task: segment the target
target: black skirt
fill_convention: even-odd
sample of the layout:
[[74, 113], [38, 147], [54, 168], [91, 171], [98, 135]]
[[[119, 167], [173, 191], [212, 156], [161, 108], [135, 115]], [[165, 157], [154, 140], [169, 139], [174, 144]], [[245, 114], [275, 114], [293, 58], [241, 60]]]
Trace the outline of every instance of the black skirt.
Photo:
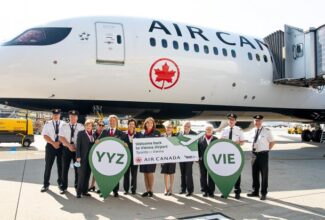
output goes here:
[[140, 172], [143, 173], [154, 173], [156, 169], [156, 164], [149, 164], [147, 165], [140, 165]]
[[161, 173], [164, 174], [174, 174], [176, 169], [176, 163], [164, 163], [166, 164], [162, 164], [161, 169]]

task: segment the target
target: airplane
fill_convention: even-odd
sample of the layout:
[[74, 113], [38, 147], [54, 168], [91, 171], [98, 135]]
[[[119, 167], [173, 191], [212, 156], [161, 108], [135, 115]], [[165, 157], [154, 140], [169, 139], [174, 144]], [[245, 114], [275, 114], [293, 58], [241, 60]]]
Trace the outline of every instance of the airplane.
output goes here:
[[[274, 74], [279, 72], [280, 60], [272, 42], [244, 35], [166, 21], [144, 18], [120, 17], [84, 17], [61, 20], [29, 29], [0, 46], [0, 104], [33, 110], [48, 110], [59, 107], [66, 112], [71, 109], [78, 109], [81, 115], [87, 115], [96, 112], [120, 114], [128, 115], [140, 119], [150, 116], [161, 119], [184, 119], [217, 121], [224, 120], [227, 113], [231, 112], [236, 113], [242, 126], [249, 126], [255, 113], [264, 114], [266, 120], [310, 122], [321, 123], [325, 121], [325, 94], [321, 89], [324, 84], [323, 73], [317, 76], [316, 85], [304, 80], [303, 86], [292, 85], [292, 80], [284, 80], [280, 83], [274, 79]], [[294, 59], [299, 61], [303, 48], [297, 43]]]

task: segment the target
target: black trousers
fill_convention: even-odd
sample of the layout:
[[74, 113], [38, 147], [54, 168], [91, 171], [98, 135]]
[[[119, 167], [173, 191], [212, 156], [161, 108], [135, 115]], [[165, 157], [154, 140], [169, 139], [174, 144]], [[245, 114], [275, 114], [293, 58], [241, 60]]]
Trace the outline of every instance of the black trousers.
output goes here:
[[268, 167], [269, 155], [268, 151], [264, 151], [266, 152], [253, 153], [252, 164], [252, 171], [253, 183], [252, 188], [253, 186], [254, 193], [259, 193], [260, 185], [260, 174], [261, 176], [261, 192], [262, 196], [267, 194], [268, 182]]
[[208, 175], [207, 170], [204, 164], [203, 160], [201, 160], [199, 161], [200, 173], [200, 182], [202, 191], [209, 194], [210, 195], [214, 194], [215, 188], [215, 184], [212, 178]]
[[130, 166], [124, 175], [123, 185], [125, 192], [128, 192], [130, 188], [130, 173], [131, 175], [131, 192], [136, 192], [137, 186], [137, 174], [138, 166], [136, 165], [130, 165]]
[[239, 176], [238, 179], [235, 184], [234, 188], [235, 190], [234, 189], [235, 194], [240, 194], [241, 192], [241, 186], [240, 188], [241, 182], [241, 176]]
[[45, 160], [45, 164], [44, 179], [43, 184], [46, 188], [47, 187], [50, 185], [50, 179], [52, 167], [54, 163], [55, 159], [56, 159], [57, 168], [58, 176], [57, 182], [60, 187], [62, 183], [62, 150], [63, 146], [62, 145], [59, 149], [55, 149], [51, 144], [47, 143], [46, 145]]
[[193, 193], [194, 189], [193, 180], [193, 170], [192, 172], [193, 166], [193, 162], [180, 162], [181, 180], [181, 191], [184, 192], [188, 191], [188, 193]]
[[82, 162], [81, 161], [81, 165], [78, 169], [78, 177], [77, 190], [77, 194], [80, 195], [88, 192], [89, 182], [91, 171], [90, 165], [89, 164], [88, 159], [81, 158], [86, 161]]
[[[74, 162], [76, 162], [76, 152], [72, 152], [66, 147], [64, 147], [62, 151], [62, 189], [65, 190], [67, 189], [68, 185], [68, 174], [70, 166], [71, 160]], [[78, 172], [76, 167], [74, 167], [75, 175], [74, 187], [77, 188], [78, 178]]]

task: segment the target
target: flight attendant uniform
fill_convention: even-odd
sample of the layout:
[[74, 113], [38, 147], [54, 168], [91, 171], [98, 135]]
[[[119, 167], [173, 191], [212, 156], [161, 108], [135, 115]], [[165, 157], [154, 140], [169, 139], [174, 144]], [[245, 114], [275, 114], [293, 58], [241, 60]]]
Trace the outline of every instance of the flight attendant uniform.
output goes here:
[[[166, 174], [170, 175], [171, 174], [175, 174], [176, 167], [176, 163], [165, 163], [161, 165], [161, 174]], [[166, 137], [170, 137], [175, 136], [177, 135], [166, 135]]]
[[204, 164], [204, 153], [209, 144], [213, 141], [219, 139], [214, 136], [206, 137], [208, 136], [204, 135], [198, 141], [198, 149], [199, 159], [200, 175], [200, 179], [201, 189], [202, 189], [205, 197], [209, 195], [210, 197], [214, 197], [215, 185], [214, 181], [213, 180], [209, 174], [208, 175], [207, 170]]
[[[71, 160], [76, 163], [76, 152], [72, 152], [67, 146], [64, 146], [62, 154], [62, 190], [64, 191], [67, 189], [68, 185], [68, 173], [70, 166]], [[63, 125], [58, 135], [63, 137], [72, 144], [76, 145], [77, 141], [77, 135], [79, 131], [83, 131], [85, 126], [81, 125], [83, 124], [77, 123], [73, 125], [70, 123]], [[74, 184], [75, 188], [77, 188], [78, 176], [77, 168], [75, 167], [74, 166], [75, 174], [75, 179]]]
[[[140, 165], [140, 172], [143, 173], [154, 173], [156, 169], [156, 164], [148, 164], [146, 165]], [[145, 133], [143, 133], [141, 138], [147, 138], [160, 137], [161, 135], [159, 131], [158, 130], [154, 130], [150, 133], [143, 132]]]
[[[59, 187], [62, 185], [62, 153], [63, 145], [61, 144], [60, 148], [56, 149], [49, 143], [47, 143], [45, 149], [46, 149], [45, 156], [45, 167], [43, 185], [44, 188], [48, 188], [50, 184], [50, 182], [51, 170], [55, 160], [56, 159], [57, 170], [58, 176], [57, 182]], [[52, 120], [50, 120], [43, 127], [41, 135], [44, 136], [48, 136], [52, 141], [57, 142], [59, 141], [59, 132], [64, 124], [65, 124], [65, 122], [61, 120], [56, 121]], [[59, 114], [62, 112], [58, 109], [56, 109], [51, 112], [54, 114]]]
[[[186, 193], [186, 189], [188, 193], [187, 195], [189, 196], [194, 192], [193, 175], [193, 162], [189, 161], [191, 162], [179, 162], [181, 174], [181, 194]], [[189, 134], [178, 134], [181, 135], [197, 135], [197, 133], [191, 130], [190, 130]]]
[[131, 154], [131, 162], [129, 167], [124, 175], [123, 186], [126, 193], [128, 193], [128, 192], [130, 188], [130, 173], [131, 175], [131, 190], [132, 194], [135, 194], [136, 193], [137, 185], [137, 177], [138, 165], [134, 165], [133, 158], [133, 139], [141, 137], [141, 133], [136, 132], [133, 134], [129, 134], [128, 131], [125, 135], [124, 140], [125, 143], [127, 143], [129, 149]]
[[[111, 128], [106, 131], [108, 132], [104, 132], [106, 133], [101, 136], [109, 135], [107, 136], [109, 137], [114, 137], [119, 139], [123, 141], [125, 138], [125, 133], [118, 129], [114, 128], [115, 129]], [[119, 185], [119, 184], [118, 182], [116, 186], [113, 190], [114, 196], [117, 197], [118, 197]]]
[[93, 136], [93, 132], [89, 133], [86, 130], [78, 131], [76, 148], [77, 148], [76, 152], [76, 156], [77, 158], [81, 158], [80, 165], [78, 169], [78, 175], [77, 196], [79, 196], [79, 198], [81, 194], [85, 195], [88, 193], [88, 189], [90, 176], [91, 171], [88, 158], [89, 158], [89, 152], [95, 141], [95, 139]]
[[[260, 129], [255, 128], [254, 131], [255, 134], [253, 139], [252, 152], [252, 171], [253, 183], [252, 185], [253, 189], [253, 193], [247, 195], [250, 196], [258, 196], [260, 187], [260, 174], [261, 176], [261, 195], [262, 195], [261, 199], [263, 200], [266, 198], [268, 185], [268, 176], [269, 154], [269, 146], [270, 142], [274, 142], [274, 137], [269, 129], [262, 126]], [[258, 115], [253, 117], [258, 120], [259, 118], [263, 119], [263, 116]]]
[[[236, 126], [232, 127], [228, 126], [222, 130], [221, 139], [227, 139], [231, 140], [235, 142], [243, 142], [244, 140], [244, 134], [240, 127]], [[238, 199], [240, 198], [241, 188], [240, 186], [241, 182], [241, 177], [240, 175], [234, 187], [235, 190], [234, 191], [236, 195], [237, 200]]]

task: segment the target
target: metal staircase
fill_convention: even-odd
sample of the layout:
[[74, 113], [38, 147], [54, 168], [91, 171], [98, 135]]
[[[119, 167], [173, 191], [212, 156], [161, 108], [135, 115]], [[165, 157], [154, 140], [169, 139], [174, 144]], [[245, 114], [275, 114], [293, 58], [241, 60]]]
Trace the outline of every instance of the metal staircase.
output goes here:
[[325, 143], [325, 131], [323, 130], [322, 129], [321, 140], [320, 138], [320, 143]]

